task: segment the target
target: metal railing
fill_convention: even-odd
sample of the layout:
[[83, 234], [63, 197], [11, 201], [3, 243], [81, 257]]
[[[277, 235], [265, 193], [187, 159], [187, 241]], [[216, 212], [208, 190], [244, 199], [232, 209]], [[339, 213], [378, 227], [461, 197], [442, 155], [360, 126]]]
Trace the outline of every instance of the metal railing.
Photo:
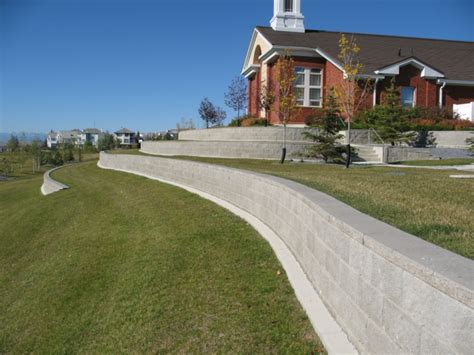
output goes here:
[[[383, 145], [385, 146], [385, 142], [384, 141], [375, 129], [371, 128], [369, 128], [368, 131], [368, 145], [370, 145], [375, 144], [373, 143], [372, 142], [372, 132], [378, 138], [381, 143]], [[380, 143], [374, 143], [376, 144], [380, 144]]]

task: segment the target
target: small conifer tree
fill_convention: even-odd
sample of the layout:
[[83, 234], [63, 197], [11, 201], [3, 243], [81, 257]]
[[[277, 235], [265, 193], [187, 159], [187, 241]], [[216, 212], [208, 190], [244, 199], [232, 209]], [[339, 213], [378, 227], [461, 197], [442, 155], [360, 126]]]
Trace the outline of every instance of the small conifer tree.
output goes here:
[[337, 142], [344, 137], [339, 132], [341, 125], [340, 111], [339, 111], [334, 88], [330, 88], [324, 111], [324, 115], [315, 119], [311, 127], [306, 131], [304, 133], [305, 138], [312, 140], [315, 144], [307, 148], [304, 155], [314, 158], [322, 159], [326, 162], [330, 162], [341, 163], [345, 162], [343, 155], [346, 149]]

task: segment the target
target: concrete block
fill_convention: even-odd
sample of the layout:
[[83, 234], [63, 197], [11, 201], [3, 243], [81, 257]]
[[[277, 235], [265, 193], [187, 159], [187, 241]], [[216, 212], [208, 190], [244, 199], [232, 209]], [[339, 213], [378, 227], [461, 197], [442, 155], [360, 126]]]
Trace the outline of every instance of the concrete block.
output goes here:
[[417, 354], [420, 353], [420, 347], [421, 331], [422, 327], [413, 320], [406, 314], [401, 309], [388, 299], [384, 299], [383, 304], [383, 328], [393, 341], [401, 346], [405, 352]]

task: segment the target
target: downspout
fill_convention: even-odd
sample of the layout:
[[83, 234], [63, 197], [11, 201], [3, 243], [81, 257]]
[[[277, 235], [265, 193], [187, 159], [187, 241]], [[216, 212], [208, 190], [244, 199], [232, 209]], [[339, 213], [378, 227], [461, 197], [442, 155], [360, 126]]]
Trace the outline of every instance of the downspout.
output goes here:
[[444, 88], [447, 84], [447, 82], [443, 82], [439, 90], [439, 108], [441, 109], [443, 106], [443, 92]]
[[378, 83], [380, 80], [381, 79], [377, 77], [375, 80], [374, 86], [373, 97], [373, 107], [377, 106], [376, 105], [377, 99], [377, 87]]

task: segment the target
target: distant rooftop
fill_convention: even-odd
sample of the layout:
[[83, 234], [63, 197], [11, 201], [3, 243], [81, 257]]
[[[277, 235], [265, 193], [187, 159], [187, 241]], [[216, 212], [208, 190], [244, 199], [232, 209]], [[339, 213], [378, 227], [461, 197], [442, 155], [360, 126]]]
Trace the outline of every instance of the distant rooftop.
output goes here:
[[121, 129], [113, 133], [118, 134], [132, 134], [136, 133], [132, 131], [127, 128], [121, 128]]

